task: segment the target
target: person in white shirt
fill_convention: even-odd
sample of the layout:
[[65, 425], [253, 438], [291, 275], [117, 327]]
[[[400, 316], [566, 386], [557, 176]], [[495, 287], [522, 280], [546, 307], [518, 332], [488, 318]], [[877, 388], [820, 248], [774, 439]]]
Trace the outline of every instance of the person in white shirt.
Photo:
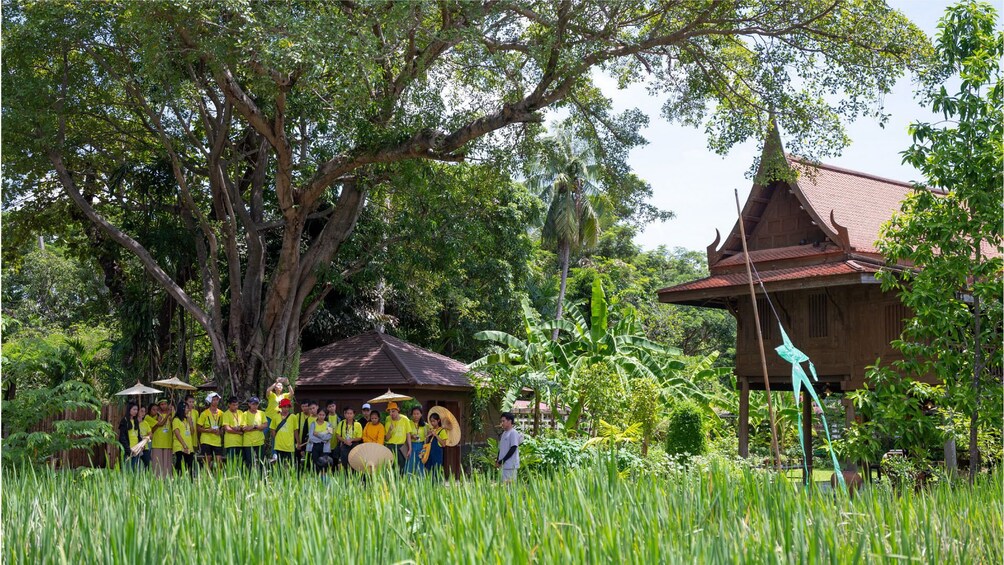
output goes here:
[[496, 468], [502, 468], [502, 478], [503, 482], [511, 482], [515, 480], [519, 466], [519, 455], [518, 448], [523, 437], [513, 428], [515, 416], [510, 412], [505, 412], [501, 415], [500, 424], [503, 430], [499, 443], [499, 451], [496, 463]]

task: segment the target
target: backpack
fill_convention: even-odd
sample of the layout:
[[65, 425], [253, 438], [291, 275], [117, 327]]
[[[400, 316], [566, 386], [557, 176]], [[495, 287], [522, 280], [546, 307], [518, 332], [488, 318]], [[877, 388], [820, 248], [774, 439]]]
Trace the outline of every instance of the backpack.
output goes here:
[[426, 438], [419, 456], [422, 463], [427, 464], [430, 456], [432, 439], [430, 436]]

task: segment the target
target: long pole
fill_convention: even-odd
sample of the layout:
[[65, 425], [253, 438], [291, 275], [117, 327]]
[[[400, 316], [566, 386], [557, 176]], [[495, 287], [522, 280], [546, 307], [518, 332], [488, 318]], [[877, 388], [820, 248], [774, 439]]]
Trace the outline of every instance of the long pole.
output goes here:
[[767, 400], [772, 447], [777, 471], [781, 472], [781, 462], [771, 393], [763, 339], [752, 274], [742, 213], [738, 196], [738, 190], [734, 188], [737, 211], [739, 218], [739, 224], [745, 262], [748, 278], [749, 288], [753, 311], [753, 319], [757, 337], [764, 383]]

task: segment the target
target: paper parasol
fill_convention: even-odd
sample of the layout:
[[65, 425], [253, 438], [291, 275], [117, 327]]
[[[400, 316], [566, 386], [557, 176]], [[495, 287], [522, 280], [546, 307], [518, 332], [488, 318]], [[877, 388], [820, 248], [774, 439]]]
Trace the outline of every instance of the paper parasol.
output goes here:
[[386, 447], [377, 443], [364, 443], [355, 447], [350, 451], [348, 460], [351, 467], [355, 470], [360, 472], [369, 471], [383, 466], [392, 464], [395, 459], [394, 454]]
[[196, 390], [198, 389], [194, 386], [181, 380], [176, 377], [171, 377], [173, 378], [155, 381], [151, 383], [167, 388], [186, 390]]
[[443, 427], [448, 431], [448, 437], [445, 442], [446, 446], [452, 447], [458, 445], [461, 439], [461, 431], [459, 423], [455, 416], [449, 410], [442, 406], [436, 406], [430, 409], [429, 414], [438, 414], [442, 421]]
[[133, 395], [156, 394], [161, 394], [162, 391], [144, 385], [137, 381], [137, 384], [114, 394], [119, 395], [128, 396]]
[[412, 400], [413, 397], [405, 395], [394, 393], [388, 389], [387, 393], [377, 397], [369, 400], [368, 403], [383, 403], [396, 402], [408, 400]]

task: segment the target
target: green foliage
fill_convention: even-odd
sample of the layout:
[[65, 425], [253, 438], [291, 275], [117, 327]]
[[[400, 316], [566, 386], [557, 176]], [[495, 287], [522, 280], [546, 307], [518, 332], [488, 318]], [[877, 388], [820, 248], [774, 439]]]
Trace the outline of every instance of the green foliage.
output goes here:
[[[494, 374], [508, 381], [508, 390], [515, 391], [522, 385], [545, 391], [551, 406], [569, 405], [570, 410], [564, 426], [566, 431], [575, 432], [585, 411], [598, 420], [598, 414], [617, 414], [627, 401], [632, 381], [640, 377], [658, 378], [677, 351], [649, 341], [644, 337], [631, 309], [622, 309], [614, 322], [611, 318], [601, 281], [597, 278], [594, 283], [588, 323], [583, 312], [570, 308], [566, 320], [541, 322], [541, 315], [524, 302], [525, 330], [529, 339], [525, 341], [504, 332], [486, 331], [476, 333], [475, 338], [500, 344], [498, 350], [472, 363], [471, 369], [499, 366], [506, 368], [503, 372]], [[556, 342], [548, 334], [556, 329], [558, 333]]]
[[700, 409], [694, 404], [690, 402], [683, 402], [676, 405], [669, 419], [670, 421], [667, 433], [666, 450], [670, 455], [698, 456], [704, 454], [707, 448], [707, 435], [705, 430], [704, 419]]
[[[359, 476], [335, 474], [323, 480], [311, 474], [270, 472], [267, 479], [229, 473], [161, 479], [151, 473], [4, 471], [0, 512], [4, 534], [3, 561], [12, 565], [59, 562], [64, 554], [79, 563], [121, 562], [178, 564], [191, 562], [191, 556], [178, 549], [179, 539], [198, 548], [199, 540], [213, 539], [228, 560], [249, 564], [268, 554], [294, 563], [324, 562], [334, 553], [353, 555], [365, 563], [436, 563], [499, 562], [594, 563], [598, 559], [620, 563], [808, 562], [846, 564], [868, 562], [1000, 563], [1003, 496], [999, 474], [980, 478], [972, 488], [937, 484], [920, 493], [867, 486], [852, 497], [806, 492], [798, 482], [715, 458], [664, 476], [620, 478], [595, 464], [546, 476], [522, 472], [515, 485], [499, 486], [497, 472], [472, 476], [448, 486], [432, 480], [406, 480], [388, 473], [363, 482]], [[354, 502], [343, 509], [338, 520], [318, 518], [318, 505], [334, 496]], [[142, 506], [176, 511], [141, 511]], [[172, 535], [141, 535], [164, 530]]]
[[834, 442], [835, 449], [843, 456], [855, 461], [877, 463], [885, 452], [891, 449], [901, 449], [907, 457], [924, 461], [940, 449], [945, 440], [942, 424], [945, 418], [943, 410], [935, 408], [938, 403], [944, 402], [944, 388], [939, 385], [932, 385], [901, 376], [896, 372], [878, 365], [869, 368], [866, 374], [866, 387], [848, 394], [862, 420], [852, 425], [843, 438]]
[[[719, 366], [731, 366], [735, 348], [735, 318], [725, 310], [671, 305], [659, 303], [657, 291], [668, 286], [707, 276], [706, 254], [677, 248], [671, 251], [663, 247], [644, 252], [632, 242], [636, 229], [623, 225], [615, 225], [605, 229], [596, 248], [571, 262], [580, 266], [570, 269], [567, 302], [590, 303], [594, 278], [600, 278], [609, 294], [609, 302], [616, 308], [631, 306], [646, 335], [650, 340], [680, 348], [685, 355], [706, 355], [718, 351], [721, 356], [718, 362]], [[546, 304], [536, 300], [534, 304], [542, 309]]]
[[639, 424], [642, 441], [642, 454], [647, 456], [649, 443], [661, 416], [660, 411], [660, 389], [655, 380], [650, 378], [641, 378], [633, 381], [629, 403], [630, 413], [630, 422]]
[[67, 381], [52, 388], [37, 388], [23, 391], [13, 400], [3, 400], [4, 427], [12, 432], [2, 440], [2, 459], [5, 466], [41, 465], [62, 450], [74, 448], [90, 449], [94, 447], [114, 443], [116, 438], [111, 424], [99, 419], [77, 421], [56, 419], [51, 432], [31, 430], [45, 419], [62, 415], [65, 411], [83, 409], [96, 416], [100, 416], [101, 404], [92, 387], [85, 383], [74, 381]]
[[[1004, 427], [998, 401], [1004, 358], [1002, 329], [1004, 325], [1004, 237], [1004, 210], [1001, 205], [1004, 120], [1004, 86], [1000, 82], [1004, 40], [996, 10], [990, 4], [966, 0], [949, 8], [940, 23], [936, 46], [938, 64], [923, 77], [923, 99], [944, 119], [936, 123], [916, 123], [911, 126], [914, 144], [904, 153], [904, 161], [922, 171], [928, 186], [918, 185], [902, 204], [902, 210], [884, 227], [878, 247], [890, 262], [906, 268], [881, 274], [883, 289], [897, 292], [912, 313], [900, 340], [893, 343], [906, 357], [893, 365], [900, 374], [917, 377], [932, 374], [942, 382], [946, 398], [938, 401], [970, 416], [970, 449], [974, 464], [978, 447], [978, 429], [985, 426]], [[945, 80], [958, 76], [959, 92], [950, 95]]]
[[5, 382], [14, 381], [17, 391], [42, 387], [52, 387], [67, 381], [78, 381], [87, 383], [102, 393], [108, 394], [110, 389], [122, 383], [123, 379], [118, 360], [112, 354], [111, 347], [113, 334], [104, 327], [75, 326], [66, 331], [53, 328], [46, 331], [23, 331], [3, 343], [3, 377]]
[[642, 437], [642, 422], [637, 422], [622, 428], [611, 424], [601, 419], [598, 424], [597, 435], [586, 441], [582, 448], [597, 447], [604, 447], [614, 450], [626, 444], [636, 442]]

